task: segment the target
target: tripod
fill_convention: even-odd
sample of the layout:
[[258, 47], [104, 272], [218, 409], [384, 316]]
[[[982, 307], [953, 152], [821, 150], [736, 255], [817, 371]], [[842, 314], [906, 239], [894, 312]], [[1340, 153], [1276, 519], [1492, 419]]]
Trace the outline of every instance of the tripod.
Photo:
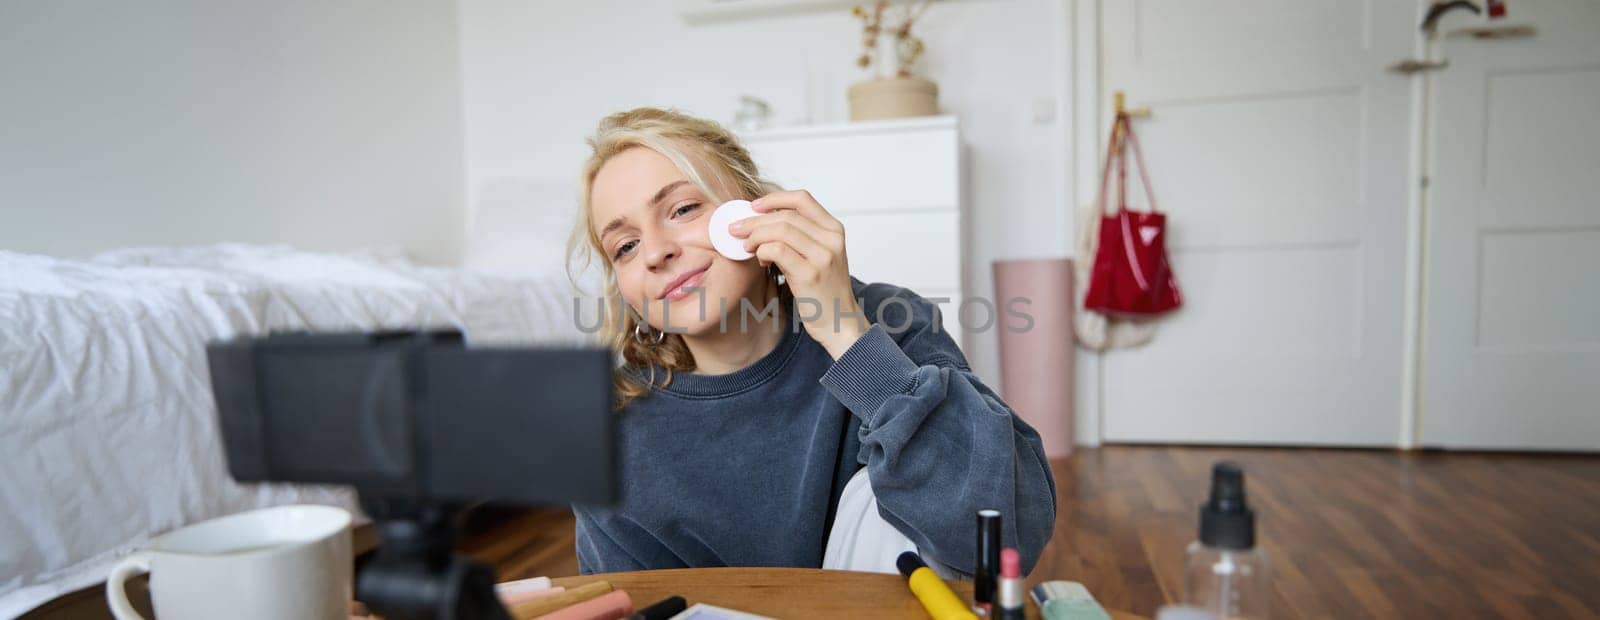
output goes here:
[[490, 569], [453, 552], [457, 537], [454, 507], [434, 502], [363, 496], [361, 506], [375, 520], [380, 540], [375, 557], [359, 571], [356, 581], [356, 595], [370, 610], [389, 620], [511, 620], [495, 593], [493, 573]]

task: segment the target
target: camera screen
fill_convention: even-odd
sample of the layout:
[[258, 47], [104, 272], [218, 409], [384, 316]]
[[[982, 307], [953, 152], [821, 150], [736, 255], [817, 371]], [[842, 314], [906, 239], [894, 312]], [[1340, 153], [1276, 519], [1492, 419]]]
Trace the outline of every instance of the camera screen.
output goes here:
[[285, 334], [208, 346], [212, 379], [230, 471], [237, 480], [346, 484], [368, 495], [445, 500], [496, 500], [523, 503], [608, 503], [616, 498], [616, 455], [610, 353], [603, 349], [466, 348], [457, 334], [447, 333]]

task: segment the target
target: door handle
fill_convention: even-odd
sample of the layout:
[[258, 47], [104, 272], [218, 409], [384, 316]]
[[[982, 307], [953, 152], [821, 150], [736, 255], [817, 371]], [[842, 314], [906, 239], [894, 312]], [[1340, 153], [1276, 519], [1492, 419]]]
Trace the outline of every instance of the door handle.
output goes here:
[[1391, 71], [1406, 74], [1411, 74], [1442, 69], [1449, 65], [1449, 61], [1446, 59], [1434, 61], [1435, 60], [1429, 60], [1406, 59], [1387, 67]]
[[1536, 28], [1528, 25], [1512, 25], [1512, 26], [1465, 28], [1451, 31], [1447, 36], [1452, 37], [1470, 37], [1482, 40], [1496, 40], [1531, 37], [1536, 35]]

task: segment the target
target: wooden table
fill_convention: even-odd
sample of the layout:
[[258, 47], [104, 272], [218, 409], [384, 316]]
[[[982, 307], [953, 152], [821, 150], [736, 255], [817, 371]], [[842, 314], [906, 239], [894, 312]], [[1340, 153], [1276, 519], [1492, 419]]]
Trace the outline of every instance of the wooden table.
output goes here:
[[[553, 579], [554, 585], [572, 587], [598, 580], [608, 581], [614, 588], [627, 591], [636, 605], [642, 607], [673, 595], [682, 595], [690, 605], [702, 602], [745, 612], [780, 618], [918, 619], [929, 618], [901, 575], [797, 568], [704, 568], [700, 569], [671, 569], [601, 574]], [[971, 582], [947, 582], [958, 595], [970, 600], [972, 589]], [[1141, 620], [1140, 616], [1108, 610], [1113, 620]], [[1028, 600], [1027, 617], [1031, 620], [1040, 618], [1037, 608]]]
[[[777, 618], [924, 619], [929, 618], [900, 575], [796, 568], [705, 568], [701, 569], [671, 569], [613, 573], [553, 579], [553, 584], [570, 587], [598, 580], [608, 581], [614, 588], [627, 591], [636, 606], [643, 607], [673, 595], [683, 595], [690, 605], [700, 602]], [[59, 598], [23, 616], [28, 619], [72, 620], [109, 618], [102, 583]], [[144, 576], [129, 581], [130, 596], [145, 615], [150, 617]], [[359, 552], [375, 547], [375, 531], [369, 524], [355, 529], [352, 546]], [[947, 582], [960, 597], [970, 600], [973, 591], [971, 582]], [[1113, 620], [1144, 620], [1143, 616], [1107, 609]], [[1040, 619], [1037, 608], [1027, 599], [1027, 619]]]

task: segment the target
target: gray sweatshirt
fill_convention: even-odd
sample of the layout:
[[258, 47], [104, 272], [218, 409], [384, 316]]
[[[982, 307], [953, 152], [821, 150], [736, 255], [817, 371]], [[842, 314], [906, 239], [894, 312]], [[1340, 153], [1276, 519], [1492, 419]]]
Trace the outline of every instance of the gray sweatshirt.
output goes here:
[[1003, 543], [1019, 548], [1025, 572], [1032, 568], [1051, 535], [1055, 516], [1055, 485], [1038, 434], [972, 373], [964, 356], [937, 318], [935, 305], [904, 288], [852, 281], [871, 328], [836, 361], [794, 321], [784, 320], [781, 341], [773, 351], [746, 368], [724, 375], [675, 374], [671, 385], [631, 402], [620, 415], [622, 501], [612, 508], [577, 506], [576, 548], [583, 574], [644, 569], [729, 566], [820, 567], [832, 519], [844, 485], [859, 468], [866, 466], [882, 517], [909, 537], [929, 560], [968, 573], [974, 568], [977, 510], [996, 509], [1003, 513]]

